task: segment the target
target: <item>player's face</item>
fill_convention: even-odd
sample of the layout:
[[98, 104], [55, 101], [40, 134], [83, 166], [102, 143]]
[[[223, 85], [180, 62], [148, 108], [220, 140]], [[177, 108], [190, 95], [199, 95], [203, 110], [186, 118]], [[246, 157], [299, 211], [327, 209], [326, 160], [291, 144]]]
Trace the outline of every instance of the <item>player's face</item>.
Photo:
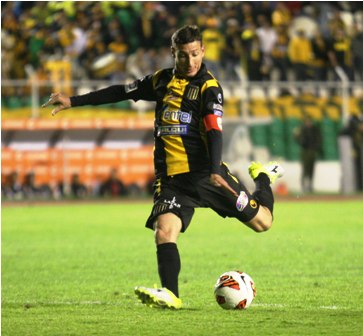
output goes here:
[[190, 43], [181, 45], [177, 45], [172, 47], [172, 54], [175, 60], [175, 64], [176, 72], [180, 75], [184, 77], [192, 77], [196, 75], [199, 70], [201, 66], [204, 55], [204, 48], [200, 41], [195, 41]]

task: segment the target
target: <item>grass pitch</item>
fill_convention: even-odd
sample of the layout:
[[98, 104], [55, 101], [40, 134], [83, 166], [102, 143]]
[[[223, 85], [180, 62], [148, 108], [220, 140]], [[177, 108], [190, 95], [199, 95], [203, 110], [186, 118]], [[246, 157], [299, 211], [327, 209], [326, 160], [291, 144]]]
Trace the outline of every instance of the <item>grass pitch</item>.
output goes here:
[[[198, 209], [189, 230], [180, 236], [178, 245], [182, 260], [182, 270], [180, 276], [180, 291], [185, 309], [174, 311], [148, 308], [139, 303], [133, 293], [134, 285], [152, 286], [158, 283], [155, 250], [152, 231], [145, 229], [144, 224], [152, 204], [86, 204], [6, 207], [2, 209], [2, 336], [40, 335], [194, 335], [361, 335], [363, 328], [363, 201], [277, 202], [275, 208], [275, 223], [270, 231], [258, 234], [232, 219], [223, 219], [210, 210]], [[257, 295], [251, 307], [244, 311], [225, 311], [216, 304], [213, 295], [213, 287], [220, 273], [237, 269], [252, 275], [257, 287]]]

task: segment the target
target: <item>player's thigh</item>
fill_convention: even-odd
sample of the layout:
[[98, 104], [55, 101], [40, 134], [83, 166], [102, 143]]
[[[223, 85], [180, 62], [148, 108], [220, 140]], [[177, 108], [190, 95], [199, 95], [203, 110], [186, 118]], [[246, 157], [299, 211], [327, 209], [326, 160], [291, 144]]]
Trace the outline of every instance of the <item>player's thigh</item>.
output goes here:
[[244, 223], [251, 221], [257, 214], [259, 209], [259, 205], [250, 193], [243, 183], [241, 183], [237, 177], [230, 173], [227, 167], [222, 165], [222, 170], [221, 175], [227, 182], [237, 193], [240, 196], [236, 197], [223, 188], [213, 186], [209, 181], [208, 177], [201, 179], [198, 183], [198, 187], [199, 197], [204, 200], [205, 206], [209, 207], [223, 217], [233, 217]]

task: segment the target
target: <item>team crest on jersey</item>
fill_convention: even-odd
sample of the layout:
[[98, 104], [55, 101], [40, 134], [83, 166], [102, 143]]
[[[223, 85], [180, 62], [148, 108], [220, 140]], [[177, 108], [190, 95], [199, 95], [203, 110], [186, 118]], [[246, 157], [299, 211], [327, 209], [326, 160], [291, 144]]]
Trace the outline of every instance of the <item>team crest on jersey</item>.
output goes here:
[[188, 90], [186, 94], [188, 99], [191, 100], [196, 100], [198, 96], [199, 91], [199, 87], [191, 85], [188, 88]]

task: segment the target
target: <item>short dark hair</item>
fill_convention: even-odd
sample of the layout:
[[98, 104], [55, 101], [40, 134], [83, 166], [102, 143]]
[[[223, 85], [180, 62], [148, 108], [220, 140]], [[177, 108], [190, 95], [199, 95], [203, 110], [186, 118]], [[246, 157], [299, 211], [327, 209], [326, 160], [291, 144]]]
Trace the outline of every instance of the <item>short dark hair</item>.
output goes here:
[[177, 30], [172, 36], [171, 38], [171, 42], [172, 46], [183, 44], [187, 44], [196, 41], [198, 41], [202, 42], [202, 35], [200, 31], [198, 26], [194, 25], [186, 25]]

